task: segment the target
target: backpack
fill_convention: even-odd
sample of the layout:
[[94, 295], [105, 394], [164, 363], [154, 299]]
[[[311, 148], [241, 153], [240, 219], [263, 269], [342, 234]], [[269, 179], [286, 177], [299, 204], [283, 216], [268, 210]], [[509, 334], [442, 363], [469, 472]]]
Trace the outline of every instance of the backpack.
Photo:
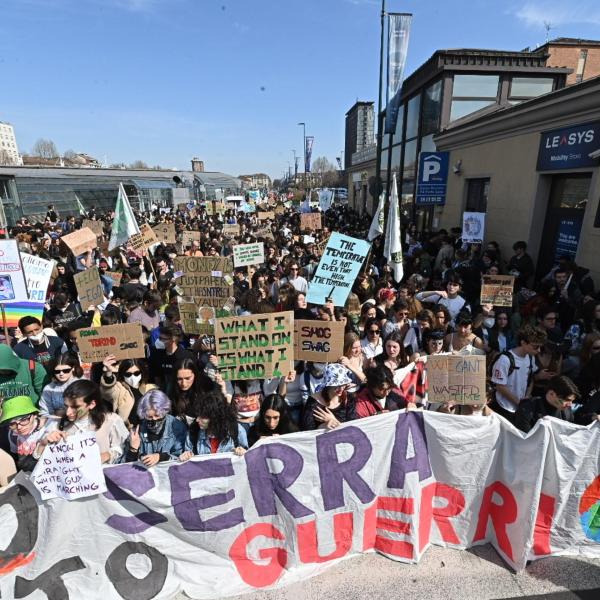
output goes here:
[[[494, 366], [501, 356], [506, 356], [509, 361], [509, 368], [507, 376], [510, 377], [514, 371], [520, 369], [518, 366], [517, 368], [513, 352], [506, 350], [499, 353], [491, 360], [486, 378], [492, 391], [492, 401], [496, 400], [496, 385], [491, 379]], [[529, 354], [529, 365], [527, 382], [527, 386], [529, 389], [533, 376], [533, 363], [534, 365], [533, 357]]]

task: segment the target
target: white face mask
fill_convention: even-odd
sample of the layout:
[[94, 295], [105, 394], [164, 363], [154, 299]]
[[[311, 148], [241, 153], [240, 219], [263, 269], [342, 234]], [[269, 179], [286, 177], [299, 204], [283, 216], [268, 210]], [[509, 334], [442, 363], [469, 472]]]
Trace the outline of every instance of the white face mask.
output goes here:
[[155, 348], [158, 350], [163, 350], [166, 348], [165, 344], [162, 340], [158, 339], [155, 342]]
[[472, 411], [472, 415], [475, 416], [482, 416], [483, 414], [483, 407], [479, 407], [481, 408], [473, 408]]
[[44, 334], [43, 332], [39, 333], [40, 334], [29, 336], [29, 338], [28, 339], [34, 343], [38, 344], [42, 342], [44, 338]]
[[139, 375], [129, 375], [124, 377], [124, 381], [130, 386], [137, 389], [139, 387], [141, 380], [141, 374]]
[[483, 321], [483, 325], [488, 329], [493, 327], [495, 323], [495, 319], [493, 318], [485, 318]]

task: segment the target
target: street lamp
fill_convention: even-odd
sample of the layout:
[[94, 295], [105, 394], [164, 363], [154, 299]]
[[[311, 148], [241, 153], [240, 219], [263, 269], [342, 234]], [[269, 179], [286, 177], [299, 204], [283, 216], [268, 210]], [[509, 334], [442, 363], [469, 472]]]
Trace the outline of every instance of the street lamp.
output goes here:
[[306, 125], [303, 121], [297, 124], [303, 127], [303, 145], [304, 167], [304, 187], [306, 193], [306, 175], [307, 177], [306, 170]]
[[292, 150], [294, 161], [294, 184], [296, 184], [297, 178], [298, 169], [298, 165], [296, 151], [297, 150], [293, 149]]

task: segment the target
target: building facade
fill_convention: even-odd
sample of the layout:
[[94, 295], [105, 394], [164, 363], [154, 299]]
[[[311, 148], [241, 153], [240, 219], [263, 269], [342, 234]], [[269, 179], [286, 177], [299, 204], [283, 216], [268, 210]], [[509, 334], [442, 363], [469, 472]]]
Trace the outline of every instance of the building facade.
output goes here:
[[567, 85], [575, 84], [600, 75], [600, 41], [571, 38], [557, 38], [539, 47], [534, 51], [548, 54], [547, 65], [565, 67], [572, 69], [572, 73], [567, 76]]
[[21, 155], [19, 153], [13, 126], [8, 123], [0, 121], [0, 165], [22, 165], [23, 163]]
[[448, 151], [450, 165], [459, 166], [449, 173], [445, 206], [434, 208], [437, 225], [447, 229], [461, 226], [463, 211], [485, 212], [485, 239], [498, 241], [504, 256], [511, 256], [513, 242], [524, 239], [537, 266], [537, 276], [542, 277], [549, 271], [558, 256], [564, 255], [576, 260], [577, 264], [590, 269], [596, 282], [600, 281], [600, 130], [600, 76], [583, 82], [484, 116], [466, 123], [452, 125], [434, 138], [437, 150]]
[[370, 101], [357, 101], [349, 110], [346, 114], [345, 119], [345, 139], [344, 162], [344, 169], [347, 170], [352, 166], [352, 155], [374, 144], [375, 140], [375, 121], [374, 102]]

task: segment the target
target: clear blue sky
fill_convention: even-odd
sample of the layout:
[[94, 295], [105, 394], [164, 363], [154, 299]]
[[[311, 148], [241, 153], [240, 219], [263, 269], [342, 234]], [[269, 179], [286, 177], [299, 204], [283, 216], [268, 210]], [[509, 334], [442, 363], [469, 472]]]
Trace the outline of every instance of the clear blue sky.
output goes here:
[[[52, 138], [60, 150], [73, 149], [112, 162], [142, 160], [167, 167], [189, 168], [189, 159], [195, 155], [205, 160], [206, 169], [236, 174], [264, 171], [278, 178], [292, 159], [292, 149], [302, 152], [302, 130], [296, 122], [306, 121], [308, 135], [315, 135], [313, 157], [324, 155], [334, 162], [344, 145], [344, 114], [356, 99], [375, 100], [377, 92], [380, 0], [1, 0], [0, 37], [0, 119], [14, 124], [20, 151], [29, 151], [38, 137]], [[600, 0], [542, 0], [493, 2], [489, 0], [387, 0], [389, 11], [414, 13], [406, 75], [428, 58], [436, 49], [464, 47], [519, 50], [545, 41], [544, 20], [552, 22], [551, 35], [600, 39]]]

